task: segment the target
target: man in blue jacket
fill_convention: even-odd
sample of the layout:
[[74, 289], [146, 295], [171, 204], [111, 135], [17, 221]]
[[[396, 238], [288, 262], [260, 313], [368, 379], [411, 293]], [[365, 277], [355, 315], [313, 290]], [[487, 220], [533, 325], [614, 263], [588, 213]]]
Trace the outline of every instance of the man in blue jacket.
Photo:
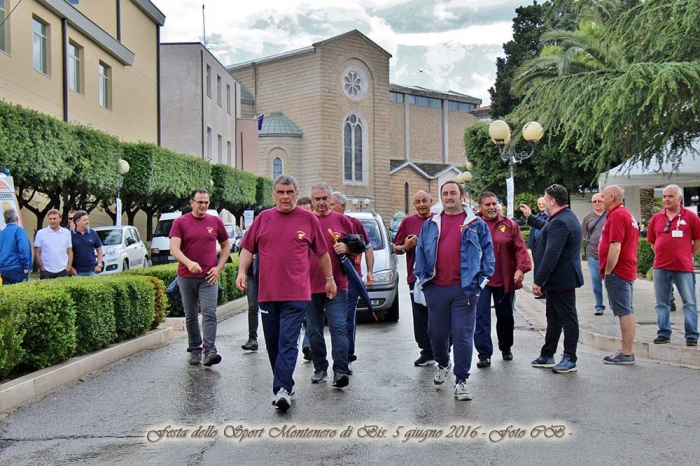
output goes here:
[[0, 233], [0, 275], [2, 279], [2, 284], [6, 285], [18, 283], [28, 280], [32, 261], [31, 246], [26, 231], [18, 225], [18, 218], [15, 209], [6, 209], [3, 214], [6, 226]]
[[467, 386], [473, 351], [473, 340], [476, 316], [476, 306], [481, 291], [493, 275], [495, 262], [491, 237], [488, 227], [472, 210], [463, 205], [465, 195], [462, 186], [454, 181], [447, 181], [440, 189], [443, 211], [424, 222], [417, 244], [414, 270], [417, 286], [423, 290], [427, 306], [430, 310], [428, 317], [428, 333], [438, 367], [433, 380], [433, 386], [438, 389], [444, 388], [451, 366], [449, 344], [450, 334], [453, 340], [455, 364], [454, 368], [455, 380], [454, 396], [459, 400], [471, 400], [472, 396]]
[[[576, 352], [579, 335], [575, 289], [583, 285], [580, 255], [582, 236], [582, 229], [577, 217], [568, 206], [568, 192], [563, 185], [553, 184], [545, 190], [545, 209], [549, 217], [546, 221], [535, 218], [527, 204], [520, 204], [520, 209], [527, 219], [528, 225], [541, 229], [533, 254], [535, 266], [534, 283], [531, 290], [535, 296], [541, 296], [545, 290], [547, 295], [546, 308], [547, 328], [540, 356], [531, 363], [533, 367], [551, 368], [556, 373], [576, 372]], [[556, 366], [554, 357], [562, 330], [564, 334], [564, 352], [561, 360]]]

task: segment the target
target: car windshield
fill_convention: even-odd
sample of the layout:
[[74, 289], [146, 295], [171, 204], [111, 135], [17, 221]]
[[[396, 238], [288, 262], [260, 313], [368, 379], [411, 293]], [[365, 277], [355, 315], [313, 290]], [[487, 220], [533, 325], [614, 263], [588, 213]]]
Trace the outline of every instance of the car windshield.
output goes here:
[[372, 218], [373, 219], [361, 219], [364, 227], [370, 239], [372, 246], [374, 250], [379, 250], [385, 247], [380, 231], [379, 226], [376, 220]]
[[168, 237], [172, 227], [174, 220], [170, 219], [168, 220], [160, 220], [157, 225], [153, 236], [163, 236]]
[[113, 229], [111, 230], [100, 230], [96, 231], [104, 247], [105, 246], [118, 245], [122, 243], [123, 233], [121, 229]]

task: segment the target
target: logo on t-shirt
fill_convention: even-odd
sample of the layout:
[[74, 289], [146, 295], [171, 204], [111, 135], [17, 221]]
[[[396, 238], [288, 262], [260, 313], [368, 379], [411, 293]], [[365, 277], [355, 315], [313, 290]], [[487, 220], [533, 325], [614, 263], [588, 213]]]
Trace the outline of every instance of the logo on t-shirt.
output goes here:
[[213, 232], [214, 228], [212, 227], [207, 227], [207, 230], [210, 235]]
[[306, 233], [302, 231], [297, 231], [298, 238], [299, 240], [303, 240], [306, 235]]
[[341, 238], [341, 234], [337, 232], [332, 232], [333, 235], [335, 239], [335, 243], [336, 242]]
[[506, 227], [505, 225], [501, 225], [499, 228], [499, 230], [503, 233], [505, 233]]

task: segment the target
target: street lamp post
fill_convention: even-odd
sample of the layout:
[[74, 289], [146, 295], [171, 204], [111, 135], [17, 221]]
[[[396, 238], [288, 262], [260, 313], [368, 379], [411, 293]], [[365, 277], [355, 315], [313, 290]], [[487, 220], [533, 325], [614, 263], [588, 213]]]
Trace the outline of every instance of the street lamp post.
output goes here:
[[469, 208], [471, 209], [471, 186], [472, 174], [468, 171], [464, 171], [466, 172], [461, 173], [456, 177], [456, 181], [461, 184], [465, 184], [465, 192], [467, 193], [468, 199]]
[[115, 225], [121, 225], [122, 209], [122, 205], [120, 197], [120, 190], [123, 184], [123, 179], [125, 174], [129, 172], [130, 167], [128, 161], [121, 159], [118, 162], [118, 168], [119, 178], [117, 182], [116, 210], [116, 214]]
[[364, 209], [368, 209], [370, 204], [370, 199], [365, 199], [361, 202], [357, 199], [353, 199], [352, 201], [353, 205], [357, 210], [358, 206], [361, 213]]
[[[514, 189], [514, 176], [515, 164], [530, 158], [533, 155], [536, 145], [543, 135], [544, 130], [538, 122], [534, 121], [529, 122], [524, 125], [522, 132], [523, 138], [531, 144], [531, 150], [518, 152], [515, 148], [514, 144], [511, 140], [511, 132], [510, 128], [506, 122], [502, 120], [495, 120], [489, 127], [489, 134], [492, 140], [497, 146], [502, 160], [509, 163], [510, 173], [510, 177], [507, 182], [508, 200], [508, 217], [513, 219]], [[504, 147], [508, 145], [507, 149]]]

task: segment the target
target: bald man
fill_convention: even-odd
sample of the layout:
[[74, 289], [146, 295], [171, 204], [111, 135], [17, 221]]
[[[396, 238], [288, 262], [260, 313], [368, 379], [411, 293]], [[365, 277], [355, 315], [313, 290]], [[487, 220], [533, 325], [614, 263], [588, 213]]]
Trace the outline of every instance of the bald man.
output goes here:
[[428, 333], [428, 310], [426, 306], [415, 302], [413, 292], [416, 280], [414, 274], [415, 249], [421, 229], [426, 220], [433, 215], [430, 209], [432, 202], [432, 197], [428, 192], [420, 190], [413, 196], [413, 203], [416, 213], [403, 219], [397, 231], [394, 241], [396, 255], [406, 254], [407, 272], [407, 282], [411, 291], [412, 312], [413, 316], [414, 337], [421, 351], [418, 359], [414, 361], [414, 366], [423, 367], [434, 364], [433, 352]]
[[633, 311], [633, 285], [637, 275], [637, 252], [639, 233], [638, 225], [632, 214], [623, 206], [624, 192], [617, 184], [605, 188], [602, 192], [603, 207], [607, 212], [607, 219], [602, 231], [599, 246], [599, 259], [600, 265], [599, 272], [604, 281], [610, 306], [614, 315], [619, 318], [622, 340], [622, 348], [612, 356], [603, 357], [604, 364], [625, 365], [634, 364], [635, 358], [632, 352], [636, 328], [635, 317]]

